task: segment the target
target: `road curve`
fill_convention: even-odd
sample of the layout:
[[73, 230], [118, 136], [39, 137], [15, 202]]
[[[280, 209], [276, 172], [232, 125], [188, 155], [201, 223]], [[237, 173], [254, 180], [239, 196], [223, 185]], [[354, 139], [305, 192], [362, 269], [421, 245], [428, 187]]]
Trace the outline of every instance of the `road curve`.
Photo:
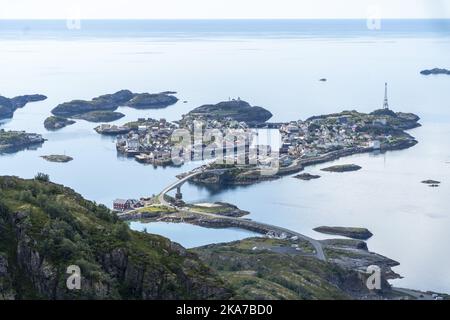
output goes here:
[[279, 233], [284, 233], [291, 237], [296, 236], [300, 239], [307, 241], [313, 246], [316, 253], [315, 255], [319, 260], [326, 261], [326, 257], [324, 253], [322, 244], [319, 241], [294, 231], [281, 227], [252, 220], [245, 219], [234, 217], [225, 216], [211, 213], [201, 212], [190, 209], [182, 208], [177, 208], [186, 213], [192, 213], [220, 219], [233, 221], [238, 223], [239, 227], [245, 229], [245, 225], [252, 226], [257, 228], [266, 230], [267, 232], [271, 231]]
[[165, 195], [170, 191], [180, 186], [192, 178], [203, 173], [225, 171], [222, 169], [211, 170], [201, 170], [195, 171], [189, 174], [168, 186], [158, 195], [158, 199], [161, 205], [173, 208], [188, 213], [192, 213], [225, 220], [229, 220], [237, 223], [241, 228], [245, 228], [247, 224], [250, 230], [251, 227], [268, 231], [266, 232], [273, 231], [279, 233], [284, 233], [292, 237], [296, 236], [300, 239], [307, 241], [313, 246], [316, 253], [315, 255], [319, 260], [326, 261], [326, 257], [324, 253], [322, 245], [319, 241], [294, 231], [281, 227], [250, 220], [234, 217], [229, 217], [210, 213], [200, 212], [187, 208], [179, 208], [165, 200]]

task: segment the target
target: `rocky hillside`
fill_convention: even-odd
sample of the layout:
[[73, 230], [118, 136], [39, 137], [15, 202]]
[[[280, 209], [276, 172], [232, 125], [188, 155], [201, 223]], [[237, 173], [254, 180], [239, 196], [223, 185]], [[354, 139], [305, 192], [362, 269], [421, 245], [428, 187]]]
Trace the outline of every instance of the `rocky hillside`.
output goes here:
[[[326, 251], [330, 258], [328, 262], [321, 261], [310, 255], [312, 248], [302, 241], [297, 240], [293, 242], [288, 240], [261, 238], [250, 238], [245, 240], [228, 243], [210, 245], [193, 249], [205, 263], [216, 269], [229, 287], [233, 289], [234, 294], [233, 298], [262, 300], [267, 299], [306, 299], [310, 300], [323, 299], [331, 300], [340, 299], [381, 299], [390, 298], [394, 295], [386, 281], [391, 266], [396, 264], [393, 260], [368, 252], [364, 242], [349, 240], [342, 241], [338, 240], [328, 243], [324, 243]], [[365, 284], [365, 278], [358, 268], [364, 269], [373, 263], [385, 266], [382, 281], [382, 290], [374, 291], [369, 291]]]
[[[132, 231], [105, 207], [86, 200], [72, 190], [68, 188], [48, 182], [46, 175], [40, 175], [36, 180], [24, 180], [14, 177], [0, 177], [0, 299], [145, 299], [193, 299], [226, 298], [230, 297], [230, 292], [216, 274], [198, 259], [196, 255], [162, 237]], [[66, 281], [69, 276], [66, 272], [69, 265], [78, 265], [81, 270], [81, 290], [67, 290]]]
[[[0, 300], [5, 299], [373, 299], [398, 298], [385, 280], [399, 277], [390, 268], [399, 264], [382, 256], [369, 252], [365, 242], [347, 239], [321, 241], [328, 260], [324, 262], [313, 256], [314, 248], [305, 240], [293, 239], [252, 238], [229, 243], [217, 244], [187, 250], [163, 237], [132, 231], [104, 206], [86, 200], [71, 189], [49, 182], [47, 175], [39, 174], [34, 180], [26, 180], [6, 176], [0, 177]], [[366, 288], [364, 272], [369, 265], [379, 265], [383, 273], [382, 290], [370, 291]], [[68, 290], [66, 283], [68, 277], [67, 268], [73, 265], [79, 266], [81, 273], [81, 290]]]
[[228, 118], [238, 121], [243, 121], [252, 124], [264, 123], [272, 117], [272, 113], [264, 108], [257, 106], [251, 106], [248, 102], [241, 100], [232, 100], [228, 101], [222, 102], [213, 105], [211, 104], [201, 106], [194, 109], [184, 116], [180, 123], [186, 122], [190, 118], [198, 119], [204, 118], [208, 119], [221, 120]]

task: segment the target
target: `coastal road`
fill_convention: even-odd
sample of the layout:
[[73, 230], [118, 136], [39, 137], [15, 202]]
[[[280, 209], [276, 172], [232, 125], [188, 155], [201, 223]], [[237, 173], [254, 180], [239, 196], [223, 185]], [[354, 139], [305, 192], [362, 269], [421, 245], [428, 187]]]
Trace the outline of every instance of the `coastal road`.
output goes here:
[[283, 233], [290, 237], [296, 237], [303, 240], [309, 242], [313, 246], [316, 253], [315, 255], [319, 260], [326, 261], [326, 257], [324, 253], [322, 244], [319, 241], [294, 231], [281, 227], [264, 223], [251, 220], [234, 217], [225, 216], [211, 213], [197, 211], [190, 208], [177, 208], [181, 211], [187, 213], [191, 213], [204, 216], [215, 219], [228, 220], [237, 227], [250, 230], [263, 230], [267, 233], [272, 231], [279, 234]]
[[227, 169], [211, 169], [213, 170], [198, 169], [200, 170], [194, 171], [165, 188], [159, 195], [158, 198], [160, 204], [187, 213], [192, 213], [214, 219], [220, 219], [223, 221], [229, 221], [231, 225], [235, 225], [237, 227], [250, 230], [255, 230], [264, 231], [265, 233], [272, 232], [279, 234], [285, 234], [290, 237], [296, 237], [308, 242], [313, 246], [316, 253], [315, 255], [319, 260], [326, 261], [326, 259], [322, 245], [319, 241], [294, 231], [281, 227], [245, 219], [235, 217], [231, 217], [210, 213], [196, 211], [191, 208], [179, 208], [165, 200], [165, 195], [170, 191], [175, 189], [194, 177], [203, 173], [214, 172], [222, 172]]

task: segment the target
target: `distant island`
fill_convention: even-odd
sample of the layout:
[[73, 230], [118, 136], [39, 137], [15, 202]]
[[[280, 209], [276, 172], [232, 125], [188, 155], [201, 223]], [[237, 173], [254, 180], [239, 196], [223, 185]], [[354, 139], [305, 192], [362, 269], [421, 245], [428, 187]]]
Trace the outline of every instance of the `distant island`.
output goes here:
[[422, 183], [428, 185], [430, 187], [431, 187], [435, 188], [440, 186], [441, 182], [436, 180], [429, 179], [427, 180], [422, 181]]
[[16, 110], [25, 106], [27, 103], [41, 101], [47, 99], [46, 95], [36, 94], [31, 95], [27, 95], [19, 96], [12, 98], [7, 98], [0, 95], [0, 119], [12, 118]]
[[[60, 118], [71, 118], [82, 119], [91, 122], [110, 122], [123, 118], [124, 114], [114, 111], [121, 106], [125, 106], [137, 109], [153, 109], [164, 108], [176, 103], [179, 100], [173, 95], [177, 92], [168, 91], [154, 94], [146, 93], [134, 93], [129, 90], [121, 90], [112, 94], [101, 95], [89, 101], [83, 100], [75, 100], [60, 104], [51, 111], [53, 115]], [[60, 121], [57, 121], [61, 124], [56, 127], [61, 128], [64, 123]], [[53, 118], [48, 118], [50, 122], [57, 119]]]
[[69, 162], [73, 160], [73, 158], [69, 156], [63, 155], [45, 155], [40, 157], [49, 162], [64, 163]]
[[446, 75], [450, 75], [450, 70], [443, 68], [433, 68], [435, 69], [424, 70], [420, 72], [423, 75], [438, 75], [442, 74]]
[[0, 153], [9, 153], [19, 151], [34, 146], [38, 146], [45, 142], [45, 140], [40, 134], [32, 133], [27, 133], [23, 131], [6, 131], [2, 129], [0, 131]]
[[133, 108], [146, 109], [164, 108], [177, 102], [178, 100], [175, 96], [164, 93], [152, 94], [144, 93], [140, 94], [134, 93], [128, 90], [122, 90], [115, 93], [103, 95], [95, 98], [89, 101], [81, 100], [75, 100], [63, 103], [54, 108], [52, 112], [55, 116], [68, 117], [77, 116], [88, 112], [97, 111], [115, 111], [120, 106], [128, 106]]
[[322, 171], [335, 172], [344, 172], [357, 171], [363, 168], [359, 166], [354, 164], [344, 164], [342, 165], [338, 165], [332, 166], [325, 168], [321, 169]]

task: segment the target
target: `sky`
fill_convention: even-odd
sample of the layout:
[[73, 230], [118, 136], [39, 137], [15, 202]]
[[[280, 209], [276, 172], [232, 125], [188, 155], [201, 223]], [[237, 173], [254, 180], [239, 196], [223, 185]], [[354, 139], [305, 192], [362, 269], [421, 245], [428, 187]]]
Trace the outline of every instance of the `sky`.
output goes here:
[[84, 19], [313, 19], [318, 18], [325, 19], [360, 18], [377, 17], [386, 19], [391, 18], [450, 18], [450, 0], [0, 0], [0, 19], [71, 19], [75, 18]]

